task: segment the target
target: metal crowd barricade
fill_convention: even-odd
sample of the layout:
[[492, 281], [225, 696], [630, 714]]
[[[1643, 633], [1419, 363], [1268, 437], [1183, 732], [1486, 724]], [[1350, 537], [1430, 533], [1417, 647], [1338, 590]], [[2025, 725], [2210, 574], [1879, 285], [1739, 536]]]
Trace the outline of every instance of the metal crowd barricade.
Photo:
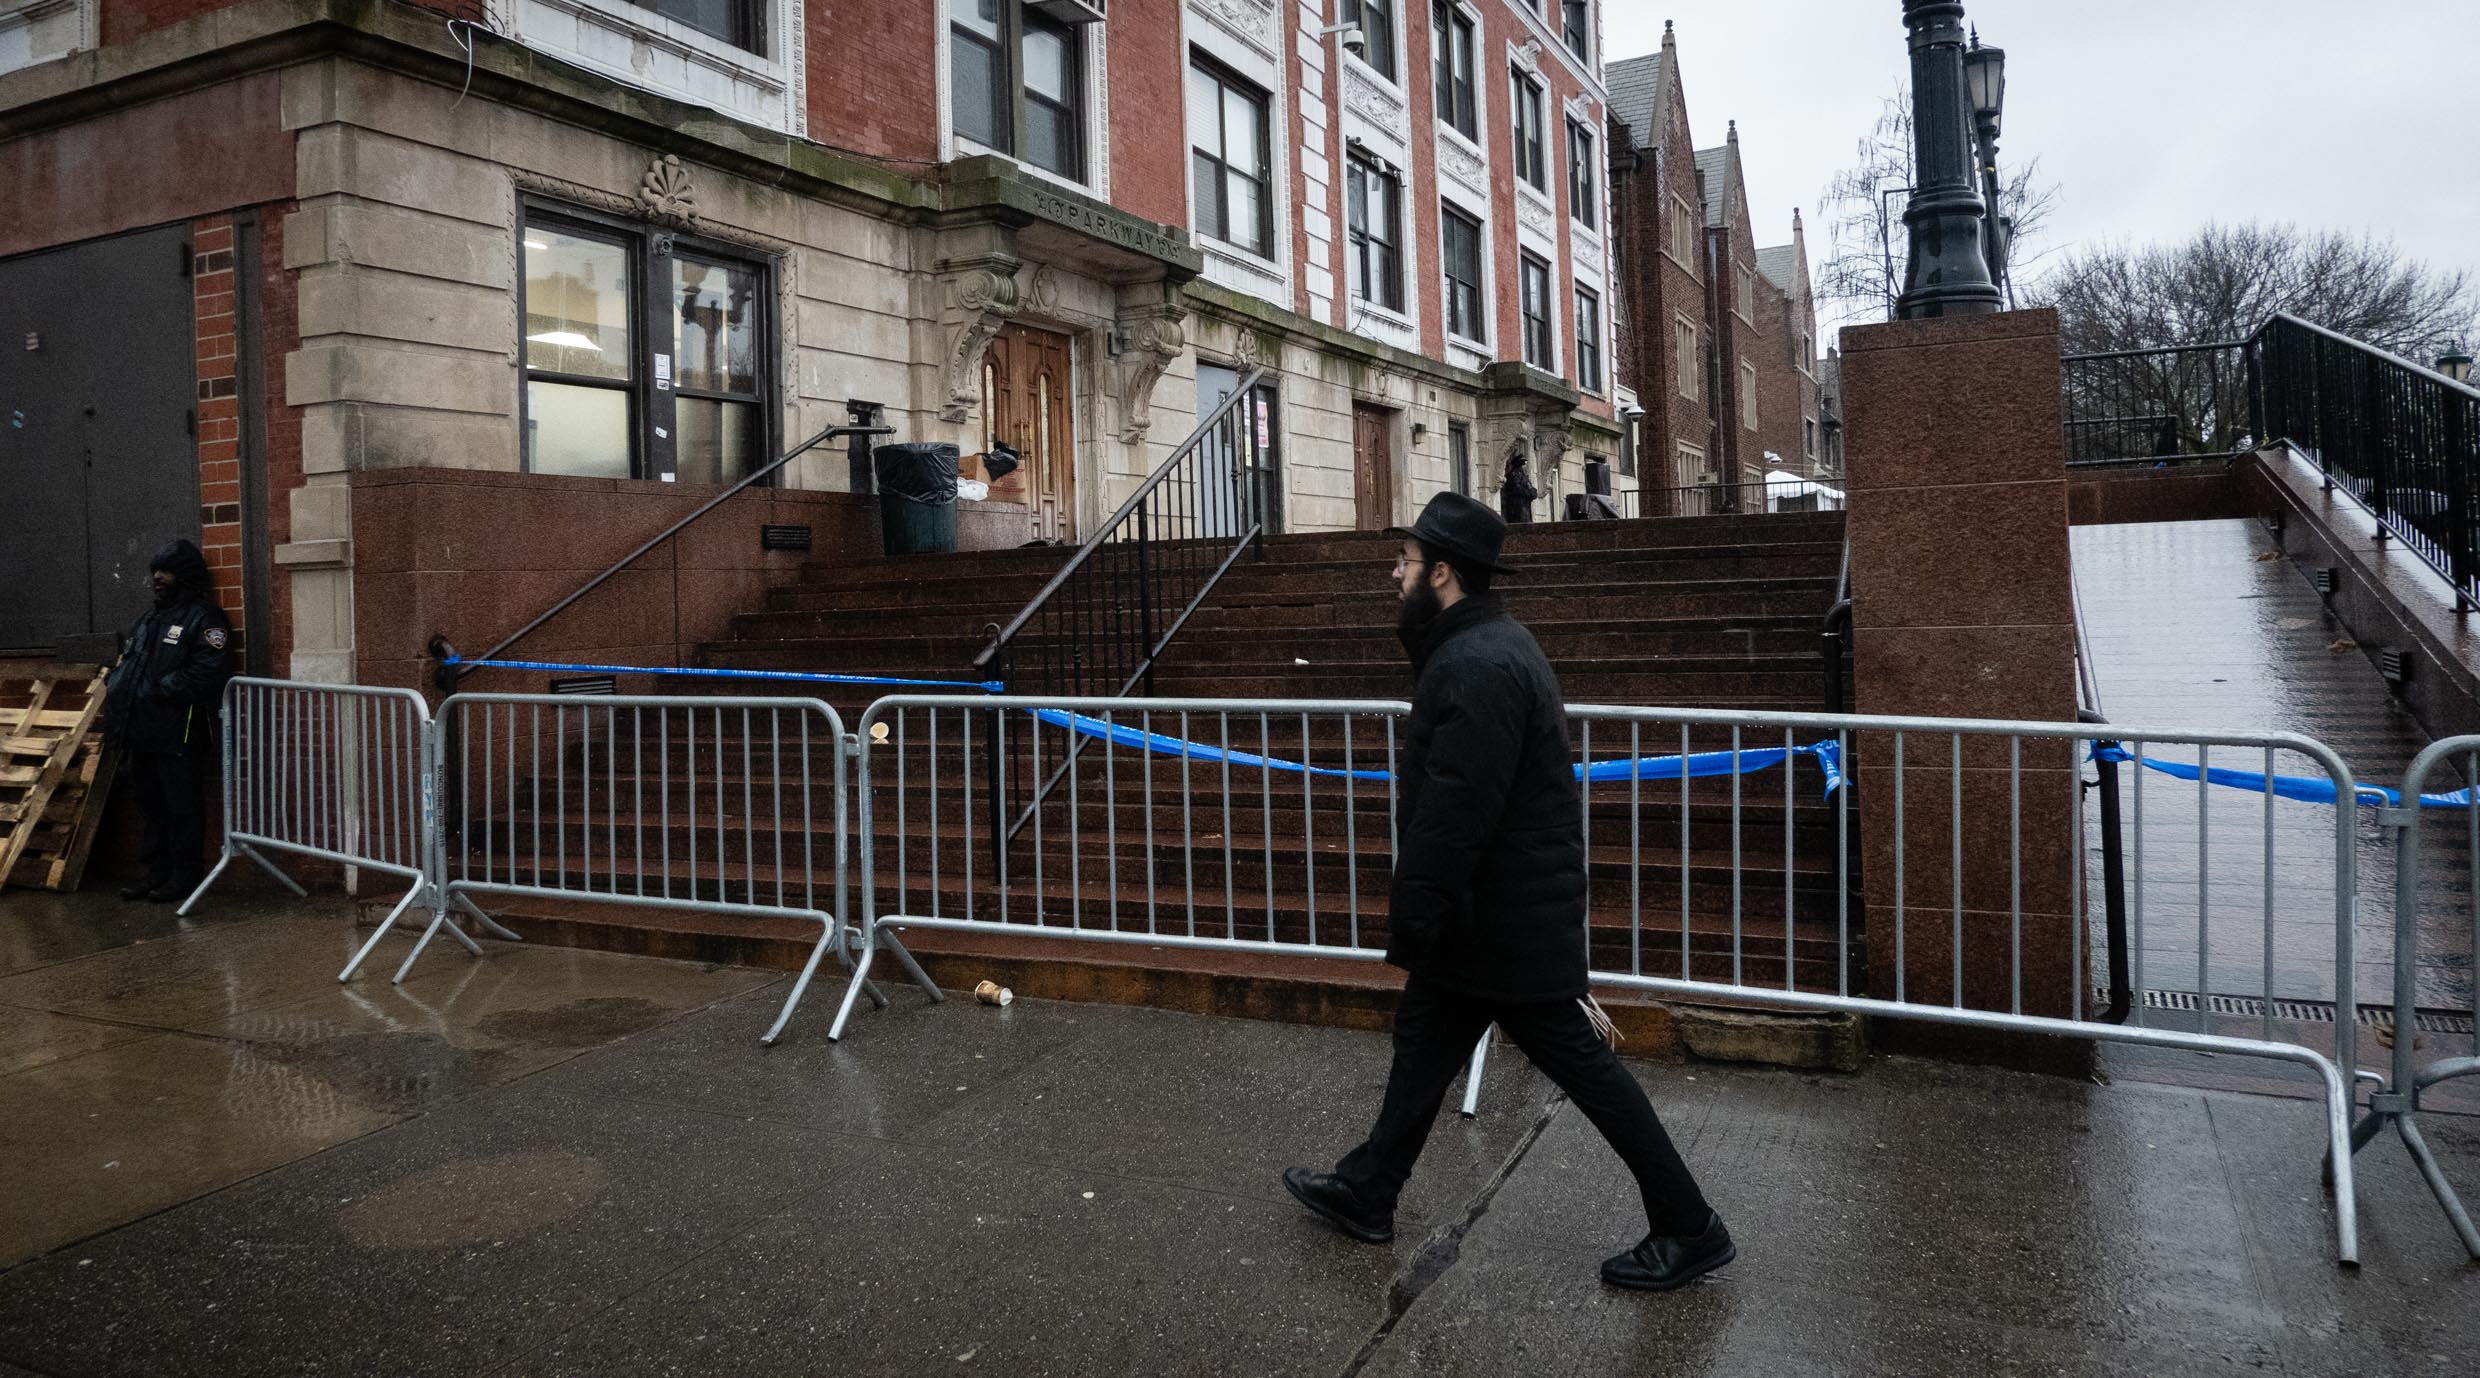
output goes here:
[[[2341, 1261], [2356, 1262], [2356, 1201], [2347, 1148], [2356, 1057], [2352, 961], [2357, 790], [2347, 765], [2323, 743], [2290, 733], [2202, 732], [2097, 724], [1580, 706], [1570, 709], [1580, 756], [1622, 763], [1596, 767], [1585, 789], [1594, 984], [1608, 989], [2273, 1059], [2306, 1068], [2322, 1083]], [[2131, 936], [2137, 989], [2145, 988], [2148, 952], [2157, 988], [2195, 983], [2163, 1012], [2140, 1003], [2131, 1024], [2100, 1022], [2088, 1004], [2086, 913], [2094, 889], [2082, 767], [2096, 748], [2132, 762]], [[1863, 923], [1854, 882], [1860, 791], [1882, 791], [1867, 854], [1871, 896]], [[2026, 926], [2027, 876], [2034, 900], [2066, 883], [2067, 921]], [[2302, 803], [2276, 764], [2304, 760], [2333, 804]], [[2294, 1012], [2329, 992], [2335, 1005], [2330, 1048]], [[2314, 908], [2313, 936], [2302, 939], [2302, 906]], [[1754, 751], [1768, 754], [1735, 770], [1726, 763]], [[2296, 989], [2302, 971], [2314, 972], [2318, 990]], [[1662, 751], [1640, 774], [1623, 764]], [[1721, 759], [1711, 778], [1694, 763]]]
[[[258, 864], [299, 897], [307, 892], [265, 855], [274, 850], [403, 878], [409, 885], [381, 924], [338, 974], [348, 980], [407, 910], [421, 903], [433, 910], [432, 934], [445, 925], [470, 951], [481, 952], [470, 936], [446, 920], [431, 867], [436, 835], [434, 801], [428, 769], [431, 716], [421, 696], [409, 690], [238, 677], [228, 682], [223, 695], [223, 801], [225, 832], [221, 856], [177, 912], [185, 917], [239, 855]], [[401, 981], [413, 958], [410, 954], [393, 978]]]
[[[1393, 846], [1392, 768], [1403, 702], [949, 696], [886, 697], [864, 712], [858, 793], [863, 919], [855, 988], [885, 947], [936, 1000], [938, 993], [896, 935], [906, 929], [1013, 932], [1039, 937], [1377, 960]], [[855, 998], [849, 991], [829, 1035], [840, 1039]], [[1021, 815], [992, 802], [1030, 799]]]
[[[2395, 1129], [2470, 1255], [2480, 1260], [2480, 1234], [2426, 1142], [2418, 1123], [2422, 1094], [2447, 1081], [2480, 1074], [2480, 989], [2469, 990], [2473, 1029], [2469, 1051], [2420, 1064], [2419, 1047], [2423, 1021], [2419, 1004], [2422, 946], [2420, 904], [2425, 892], [2422, 828], [2424, 786], [2438, 767], [2462, 757], [2464, 781], [2480, 781], [2480, 736], [2458, 736], [2435, 742], [2415, 757], [2403, 776], [2400, 804], [2381, 810], [2381, 821], [2396, 837], [2396, 876], [2391, 1060], [2385, 1084], [2369, 1097], [2369, 1114], [2353, 1127], [2352, 1147], [2362, 1148], [2390, 1125]], [[2467, 859], [2480, 865], [2480, 788], [2469, 787], [2425, 803], [2461, 810]], [[2471, 892], [2471, 945], [2464, 954], [2480, 953], [2480, 887], [2463, 886]], [[2467, 965], [2461, 978], [2468, 986], [2473, 978]]]
[[817, 924], [820, 934], [764, 1043], [777, 1040], [828, 951], [849, 962], [843, 926], [847, 827], [845, 757], [851, 748], [834, 708], [810, 698], [527, 695], [467, 693], [450, 697], [441, 707], [435, 748], [443, 794], [439, 874], [444, 902], [491, 923], [476, 897], [499, 896], [786, 919]]

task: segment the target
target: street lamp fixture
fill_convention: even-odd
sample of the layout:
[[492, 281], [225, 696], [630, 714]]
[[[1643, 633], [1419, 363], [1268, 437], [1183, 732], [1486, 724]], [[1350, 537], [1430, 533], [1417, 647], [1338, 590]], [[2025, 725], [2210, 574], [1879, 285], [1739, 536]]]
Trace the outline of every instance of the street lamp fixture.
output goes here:
[[1994, 137], [1999, 128], [2002, 115], [2005, 87], [2005, 54], [2002, 48], [1981, 45], [1975, 28], [1972, 35], [1972, 46], [1965, 55], [1964, 61], [1969, 96], [1976, 122]]
[[2438, 358], [2436, 366], [2438, 371], [2455, 382], [2468, 384], [2473, 377], [2475, 360], [2473, 355], [2464, 347], [2460, 337], [2448, 339], [2446, 351]]
[[1904, 0], [1914, 104], [1914, 191], [1905, 214], [1910, 254], [1897, 314], [1906, 319], [1990, 313], [2002, 308], [2003, 298], [1992, 272], [1985, 203], [1973, 148], [1975, 101], [1966, 78], [1964, 8], [1959, 0]]
[[2002, 48], [1981, 45], [1974, 29], [1970, 48], [1964, 55], [1965, 78], [1978, 147], [1978, 177], [1985, 203], [1984, 252], [1992, 277], [2007, 286], [2011, 304], [2011, 281], [2007, 271], [2012, 221], [2001, 213], [2001, 187], [1996, 164], [2005, 90], [2005, 54]]

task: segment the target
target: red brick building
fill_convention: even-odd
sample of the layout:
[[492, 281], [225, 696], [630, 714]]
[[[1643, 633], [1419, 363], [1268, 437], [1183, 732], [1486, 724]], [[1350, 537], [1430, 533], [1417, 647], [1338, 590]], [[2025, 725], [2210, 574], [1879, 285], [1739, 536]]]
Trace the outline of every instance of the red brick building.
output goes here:
[[[1531, 467], [1549, 515], [1591, 458], [1619, 453], [1599, 3], [1573, 0], [424, 0], [11, 0], [0, 6], [0, 327], [14, 344], [0, 375], [21, 418], [0, 435], [10, 469], [47, 497], [0, 524], [22, 610], [0, 620], [0, 649], [41, 650], [132, 616], [131, 565], [167, 535], [196, 535], [211, 554], [256, 671], [372, 683], [416, 683], [432, 633], [487, 642], [737, 475], [873, 402], [902, 439], [1017, 443], [1032, 460], [965, 516], [968, 542], [1072, 541], [1097, 524], [1245, 372], [1263, 366], [1275, 398], [1279, 527], [1386, 526], [1450, 484], [1489, 494], [1511, 457]], [[798, 558], [716, 546], [673, 553], [667, 592], [599, 613], [563, 650], [673, 655]], [[767, 503], [827, 531], [821, 554], [870, 523], [846, 456], [816, 450], [793, 463]]]
[[1677, 499], [1654, 496], [1664, 491], [1762, 482], [1770, 471], [1813, 474], [1818, 450], [1810, 438], [1817, 418], [1814, 318], [1802, 226], [1794, 209], [1790, 243], [1760, 248], [1746, 192], [1735, 123], [1721, 145], [1697, 149], [1690, 127], [1676, 35], [1668, 26], [1657, 54], [1608, 63], [1614, 149], [1611, 175], [1628, 321], [1620, 346], [1623, 383], [1641, 409], [1633, 442], [1650, 511], [1699, 510], [1710, 503], [1692, 494]]

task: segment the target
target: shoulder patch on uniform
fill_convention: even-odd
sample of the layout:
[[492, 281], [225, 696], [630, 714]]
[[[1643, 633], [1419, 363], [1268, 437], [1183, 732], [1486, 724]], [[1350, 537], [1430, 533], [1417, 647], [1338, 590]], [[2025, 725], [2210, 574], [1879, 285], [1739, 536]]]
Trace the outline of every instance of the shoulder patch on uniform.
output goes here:
[[210, 648], [217, 650], [225, 649], [228, 639], [226, 629], [219, 627], [208, 627], [203, 633], [203, 639]]

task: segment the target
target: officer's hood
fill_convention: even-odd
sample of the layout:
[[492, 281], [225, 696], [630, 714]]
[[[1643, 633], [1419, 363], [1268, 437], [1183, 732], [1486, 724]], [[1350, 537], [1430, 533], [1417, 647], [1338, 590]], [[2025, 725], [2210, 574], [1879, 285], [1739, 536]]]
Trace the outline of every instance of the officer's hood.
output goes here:
[[185, 539], [177, 539], [159, 548], [150, 564], [150, 571], [168, 571], [174, 576], [176, 588], [185, 593], [205, 593], [211, 586], [211, 575], [203, 555], [193, 543]]

